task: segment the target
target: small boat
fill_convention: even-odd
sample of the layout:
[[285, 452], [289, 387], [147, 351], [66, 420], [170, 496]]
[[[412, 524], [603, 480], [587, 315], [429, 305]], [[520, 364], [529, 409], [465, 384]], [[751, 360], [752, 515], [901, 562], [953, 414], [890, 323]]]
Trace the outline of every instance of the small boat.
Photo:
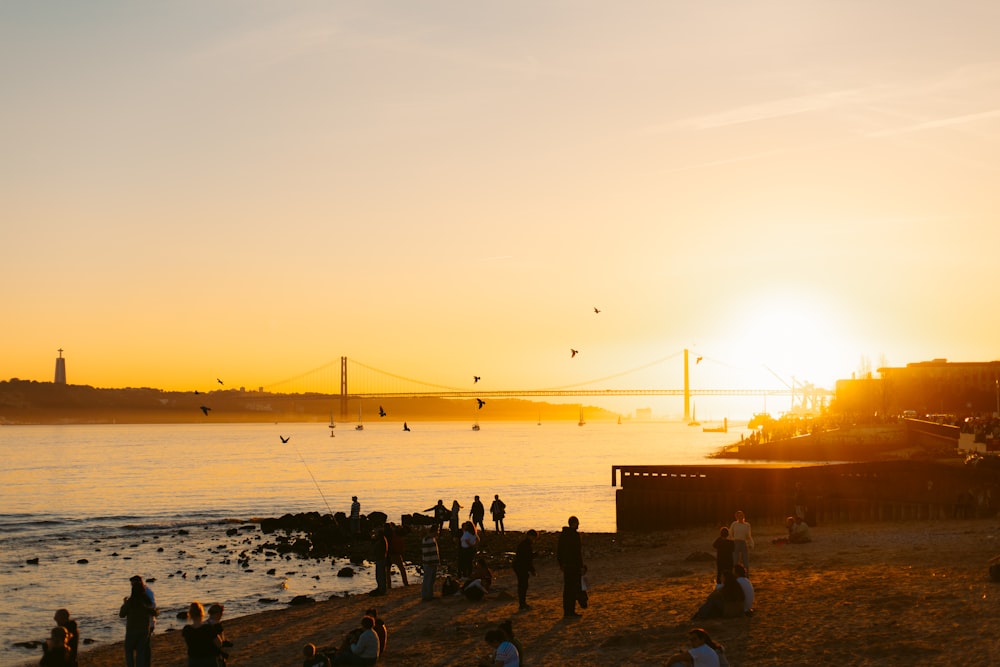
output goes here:
[[358, 423], [355, 427], [355, 431], [360, 431], [364, 430], [364, 426], [362, 422], [362, 414], [361, 407], [359, 407], [358, 412]]
[[335, 437], [334, 429], [336, 428], [336, 427], [333, 414], [331, 411], [330, 423], [329, 424], [330, 433], [330, 437]]
[[582, 406], [581, 406], [579, 420], [578, 422], [578, 426], [582, 426], [586, 424], [586, 422], [584, 418], [584, 412]]
[[478, 431], [480, 430], [480, 426], [477, 421], [472, 427], [472, 430], [474, 431]]
[[707, 433], [711, 432], [714, 433], [728, 433], [728, 421], [727, 417], [724, 421], [722, 426], [714, 427], [704, 427], [702, 430]]
[[699, 426], [701, 425], [696, 416], [696, 405], [692, 405], [692, 416], [691, 420], [688, 424], [688, 426]]
[[621, 415], [618, 415], [617, 422], [618, 425], [620, 425], [622, 424], [622, 420]]

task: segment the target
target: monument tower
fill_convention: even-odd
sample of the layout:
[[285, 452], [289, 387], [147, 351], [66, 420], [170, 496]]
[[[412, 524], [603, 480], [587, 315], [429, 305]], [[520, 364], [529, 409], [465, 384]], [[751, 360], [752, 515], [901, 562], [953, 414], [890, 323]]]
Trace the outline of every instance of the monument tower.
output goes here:
[[65, 359], [62, 357], [63, 349], [58, 349], [59, 356], [56, 361], [55, 374], [54, 383], [66, 385], [66, 376]]

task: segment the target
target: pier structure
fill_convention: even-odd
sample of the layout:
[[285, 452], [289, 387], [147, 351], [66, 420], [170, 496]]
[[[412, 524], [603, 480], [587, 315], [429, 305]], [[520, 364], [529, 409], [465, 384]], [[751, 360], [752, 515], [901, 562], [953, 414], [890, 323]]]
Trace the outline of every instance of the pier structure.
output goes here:
[[736, 510], [743, 510], [753, 525], [779, 525], [794, 512], [796, 489], [800, 489], [808, 509], [806, 518], [812, 525], [837, 522], [920, 520], [994, 516], [1000, 507], [1000, 470], [966, 466], [959, 460], [944, 462], [904, 460], [815, 465], [787, 464], [678, 466], [672, 465], [616, 465], [612, 467], [612, 486], [619, 486], [616, 493], [617, 528], [621, 531], [652, 531], [694, 526], [717, 527], [731, 524]]

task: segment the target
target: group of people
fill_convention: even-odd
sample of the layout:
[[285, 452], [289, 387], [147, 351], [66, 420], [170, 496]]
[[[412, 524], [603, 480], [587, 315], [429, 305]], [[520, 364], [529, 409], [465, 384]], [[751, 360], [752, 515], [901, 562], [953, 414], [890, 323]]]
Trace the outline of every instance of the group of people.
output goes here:
[[[449, 529], [453, 537], [458, 538], [461, 532], [461, 513], [462, 508], [457, 499], [453, 501], [450, 509], [445, 506], [443, 499], [439, 499], [435, 505], [424, 510], [432, 515], [439, 532], [443, 530], [444, 523], [448, 521]], [[489, 509], [494, 525], [495, 531], [501, 535], [505, 533], [504, 521], [506, 514], [506, 504], [496, 493]], [[486, 509], [479, 495], [475, 495], [468, 516], [473, 525], [477, 527], [480, 532], [485, 532], [484, 521]]]
[[71, 619], [68, 609], [60, 609], [55, 612], [54, 619], [56, 625], [51, 629], [49, 638], [43, 643], [43, 656], [40, 662], [41, 667], [76, 667], [79, 638], [79, 631], [76, 621]]
[[754, 546], [751, 526], [741, 509], [735, 513], [735, 519], [728, 527], [724, 526], [720, 528], [719, 535], [713, 543], [713, 547], [716, 551], [716, 586], [693, 617], [699, 619], [714, 617], [731, 617], [741, 615], [752, 615], [754, 606], [754, 590], [749, 578], [749, 552]]

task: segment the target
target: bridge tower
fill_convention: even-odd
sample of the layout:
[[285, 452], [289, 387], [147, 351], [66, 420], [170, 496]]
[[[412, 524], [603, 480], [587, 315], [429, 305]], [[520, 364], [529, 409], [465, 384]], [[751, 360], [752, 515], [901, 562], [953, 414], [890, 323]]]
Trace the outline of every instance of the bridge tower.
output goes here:
[[347, 415], [348, 407], [347, 380], [347, 356], [341, 356], [341, 371], [340, 394], [340, 412], [342, 419], [346, 419]]
[[689, 350], [685, 348], [683, 351], [684, 372], [683, 377], [683, 388], [684, 392], [683, 397], [684, 398], [683, 403], [684, 414], [683, 419], [685, 423], [690, 422], [690, 400], [689, 371]]

